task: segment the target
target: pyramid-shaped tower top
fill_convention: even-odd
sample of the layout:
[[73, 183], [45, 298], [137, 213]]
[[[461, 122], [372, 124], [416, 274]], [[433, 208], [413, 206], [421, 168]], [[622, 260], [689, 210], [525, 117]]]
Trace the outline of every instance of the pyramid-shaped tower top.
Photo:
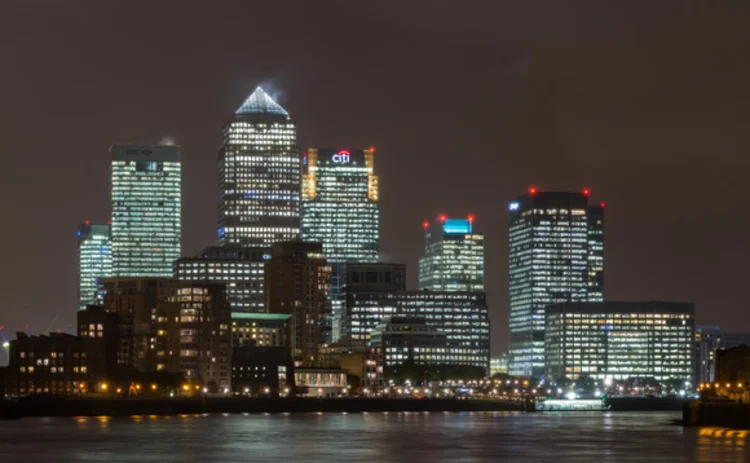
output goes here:
[[259, 86], [256, 89], [235, 112], [236, 115], [263, 115], [267, 114], [284, 116], [288, 118], [289, 116], [288, 112], [281, 106]]

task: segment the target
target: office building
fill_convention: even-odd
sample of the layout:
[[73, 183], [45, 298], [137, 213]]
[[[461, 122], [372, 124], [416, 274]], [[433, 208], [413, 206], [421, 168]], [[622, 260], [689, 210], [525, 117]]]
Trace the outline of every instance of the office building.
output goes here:
[[302, 208], [301, 231], [303, 240], [322, 243], [325, 258], [330, 264], [351, 262], [364, 263], [374, 263], [379, 261], [379, 189], [378, 178], [374, 172], [374, 148], [349, 150], [343, 149], [320, 149], [310, 148], [303, 157]]
[[110, 277], [112, 270], [112, 250], [110, 240], [110, 228], [108, 224], [92, 224], [87, 221], [79, 225], [77, 232], [78, 246], [77, 258], [78, 274], [78, 309], [83, 310], [90, 304], [94, 304], [96, 300], [97, 284], [97, 279]]
[[589, 191], [576, 192], [543, 192], [531, 187], [528, 192], [510, 203], [509, 264], [510, 323], [510, 374], [516, 376], [542, 376], [544, 369], [544, 310], [546, 306], [558, 303], [596, 301], [602, 300], [604, 292], [604, 204], [594, 207], [589, 205]]
[[313, 397], [336, 397], [348, 394], [347, 371], [336, 368], [301, 368], [295, 367], [294, 374], [295, 384], [298, 394], [302, 396]]
[[242, 313], [232, 312], [232, 324], [233, 346], [240, 347], [248, 345], [262, 346], [283, 347], [289, 349], [291, 345], [291, 337], [293, 332], [292, 315], [288, 314], [264, 313]]
[[275, 242], [292, 240], [300, 236], [300, 179], [301, 161], [297, 146], [296, 128], [287, 112], [263, 90], [259, 86], [237, 110], [232, 119], [223, 129], [223, 140], [218, 154], [219, 194], [218, 243], [222, 246], [236, 246], [266, 250]]
[[406, 268], [405, 264], [381, 263], [370, 263], [368, 264], [346, 264], [346, 271], [341, 290], [343, 305], [343, 309], [338, 316], [334, 315], [334, 328], [339, 332], [333, 337], [343, 343], [358, 343], [364, 345], [369, 340], [370, 334], [384, 317], [397, 314], [397, 294], [406, 290]]
[[482, 234], [473, 231], [474, 217], [470, 216], [465, 219], [449, 218], [442, 214], [437, 221], [430, 223], [424, 221], [425, 237], [425, 244], [424, 255], [419, 262], [419, 288], [428, 290], [441, 291], [463, 291], [480, 292], [484, 291], [484, 238]]
[[693, 357], [695, 333], [693, 303], [643, 302], [564, 303], [552, 305], [546, 308], [545, 359], [545, 376], [549, 379], [567, 378], [575, 380], [582, 375], [587, 375], [597, 380], [611, 379], [616, 380], [653, 377], [658, 381], [677, 379], [690, 383], [693, 378]]
[[374, 148], [364, 149], [324, 149], [310, 148], [303, 156], [301, 236], [304, 241], [322, 243], [324, 256], [332, 268], [330, 297], [332, 309], [331, 339], [326, 342], [334, 342], [340, 339], [339, 324], [344, 308], [344, 297], [342, 291], [347, 263], [375, 263], [379, 261], [379, 183], [374, 171]]
[[423, 365], [437, 365], [454, 363], [452, 352], [449, 348], [446, 334], [438, 331], [434, 326], [427, 323], [425, 317], [405, 316], [389, 316], [382, 320], [373, 331], [369, 342], [371, 346], [378, 347], [382, 352], [384, 368], [390, 368], [408, 362]]
[[490, 359], [490, 369], [489, 376], [502, 375], [508, 375], [509, 371], [509, 355], [506, 353], [504, 353], [499, 356], [492, 356]]
[[110, 149], [112, 155], [111, 170], [111, 213], [112, 277], [173, 277], [173, 263], [181, 255], [181, 237], [182, 187], [180, 146], [113, 145]]
[[175, 262], [175, 278], [182, 282], [212, 282], [226, 284], [227, 299], [234, 313], [265, 312], [264, 281], [265, 263], [271, 254], [259, 250], [231, 246], [205, 248], [199, 255], [192, 257], [183, 257]]
[[695, 329], [695, 356], [694, 377], [693, 384], [698, 385], [702, 383], [711, 383], [714, 381], [716, 368], [716, 351], [723, 347], [723, 337], [719, 326], [697, 326]]
[[487, 371], [489, 367], [490, 347], [490, 323], [485, 294], [480, 292], [440, 291], [407, 291], [398, 295], [397, 308], [397, 316], [423, 317], [428, 327], [436, 329], [439, 333], [446, 334], [449, 355], [444, 362], [455, 365], [470, 365], [480, 367]]
[[271, 258], [266, 266], [266, 299], [269, 312], [275, 314], [290, 314], [294, 332], [291, 341], [295, 366], [309, 367], [319, 365], [319, 347], [328, 337], [326, 330], [330, 325], [330, 303], [328, 299], [331, 270], [323, 255], [321, 243], [294, 241], [277, 243], [273, 245]]

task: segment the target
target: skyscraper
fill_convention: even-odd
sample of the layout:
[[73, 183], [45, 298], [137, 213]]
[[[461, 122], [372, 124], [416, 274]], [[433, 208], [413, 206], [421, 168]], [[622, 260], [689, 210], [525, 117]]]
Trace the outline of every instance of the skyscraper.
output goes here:
[[345, 302], [342, 288], [346, 277], [346, 263], [375, 263], [379, 261], [379, 189], [378, 178], [374, 172], [374, 148], [364, 149], [322, 149], [310, 148], [303, 157], [301, 236], [303, 240], [321, 243], [326, 260], [332, 266], [331, 283], [331, 293], [332, 317], [325, 323], [331, 327], [325, 331], [332, 336], [325, 342], [338, 341]]
[[425, 249], [424, 254], [419, 263], [419, 285], [420, 289], [439, 291], [461, 291], [484, 292], [484, 238], [482, 234], [473, 232], [474, 216], [464, 219], [448, 218], [443, 214], [434, 223], [424, 222], [425, 234]]
[[374, 263], [379, 261], [379, 210], [378, 205], [379, 193], [378, 178], [374, 172], [374, 148], [353, 150], [339, 149], [316, 149], [311, 147], [303, 158], [302, 208], [301, 231], [303, 241], [322, 242], [324, 255], [329, 263]]
[[223, 139], [218, 158], [219, 179], [218, 232], [218, 242], [220, 246], [229, 245], [265, 249], [270, 249], [275, 242], [292, 240], [299, 237], [300, 219], [300, 174], [301, 162], [297, 147], [296, 130], [287, 111], [266, 94], [259, 86], [237, 110], [232, 119], [223, 129]]
[[107, 278], [111, 276], [112, 268], [112, 250], [110, 240], [110, 228], [108, 224], [92, 224], [88, 221], [79, 225], [77, 232], [78, 246], [78, 258], [77, 262], [78, 270], [78, 310], [85, 310], [87, 305], [95, 303], [97, 288], [97, 280], [101, 278]]
[[604, 238], [603, 231], [604, 207], [590, 208], [588, 204], [588, 190], [579, 193], [571, 192], [543, 192], [531, 187], [528, 192], [510, 203], [510, 244], [509, 263], [510, 323], [510, 375], [544, 375], [544, 353], [545, 307], [555, 303], [597, 301], [602, 300], [604, 284], [603, 267]]
[[181, 256], [181, 163], [180, 146], [114, 145], [109, 149], [112, 155], [111, 172], [111, 212], [112, 276], [117, 277], [171, 277], [173, 273], [173, 262]]

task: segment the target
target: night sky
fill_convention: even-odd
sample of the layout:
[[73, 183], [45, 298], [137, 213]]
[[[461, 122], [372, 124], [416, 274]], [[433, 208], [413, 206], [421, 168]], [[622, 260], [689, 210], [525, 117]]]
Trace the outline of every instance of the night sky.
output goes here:
[[376, 147], [376, 169], [381, 181], [381, 247], [384, 260], [407, 263], [411, 287], [417, 283], [417, 262], [423, 247], [422, 221], [440, 214], [473, 215], [486, 240], [486, 283], [492, 318], [493, 354], [507, 348], [507, 202], [533, 184], [543, 190], [591, 190], [593, 201], [606, 201], [606, 298], [612, 300], [658, 299], [696, 302], [698, 324], [719, 324], [727, 331], [750, 331], [747, 300], [750, 214], [747, 190], [750, 167], [750, 8], [746, 2], [703, 2], [712, 6], [698, 9], [680, 1], [645, 2], [299, 1], [80, 1], [2, 0], [0, 7], [0, 206], [0, 321], [9, 336], [29, 323], [31, 332], [74, 327], [76, 305], [76, 225], [84, 220], [108, 221], [109, 146], [113, 143], [156, 143], [168, 136], [182, 146], [184, 169], [184, 254], [190, 255], [215, 242], [217, 214], [217, 154], [223, 125], [259, 83], [280, 101], [298, 126], [300, 147]]

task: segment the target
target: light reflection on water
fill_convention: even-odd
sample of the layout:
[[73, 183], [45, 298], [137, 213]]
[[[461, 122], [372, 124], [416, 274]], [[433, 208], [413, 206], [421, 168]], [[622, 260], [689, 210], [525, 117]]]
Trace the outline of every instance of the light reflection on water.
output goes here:
[[680, 417], [679, 413], [498, 413], [372, 413], [354, 413], [243, 415], [202, 415], [106, 417], [39, 418], [0, 422], [0, 462], [45, 462], [51, 459], [66, 462], [95, 461], [122, 462], [233, 461], [445, 461], [598, 462], [653, 461], [748, 462], [747, 437], [697, 429], [684, 428], [671, 423]]

